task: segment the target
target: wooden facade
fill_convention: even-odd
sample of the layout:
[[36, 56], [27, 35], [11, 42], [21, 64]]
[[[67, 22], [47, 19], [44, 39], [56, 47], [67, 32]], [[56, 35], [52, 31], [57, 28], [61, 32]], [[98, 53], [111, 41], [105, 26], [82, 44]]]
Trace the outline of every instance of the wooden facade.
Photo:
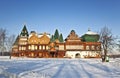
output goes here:
[[73, 29], [65, 40], [66, 53], [66, 57], [79, 58], [77, 57], [82, 58], [92, 58], [92, 57], [96, 58], [101, 57], [101, 53], [100, 55], [101, 49], [101, 43], [99, 42], [93, 42], [95, 41], [91, 42], [86, 42], [81, 40], [83, 39], [80, 37], [78, 37], [78, 36]]
[[53, 41], [50, 40], [50, 34], [46, 33], [41, 34], [37, 34], [37, 33], [33, 31], [29, 34], [27, 32], [26, 26], [24, 26], [23, 30], [22, 30], [20, 35], [17, 38], [13, 46], [12, 51], [12, 56], [19, 57], [26, 57], [43, 58], [62, 58], [66, 57], [75, 58], [85, 58], [96, 57], [100, 57], [101, 45], [101, 43], [97, 41], [98, 42], [88, 42], [82, 41], [82, 38], [78, 37], [78, 34], [77, 36], [75, 32], [73, 29], [65, 40], [64, 42], [59, 42], [59, 40], [57, 39]]

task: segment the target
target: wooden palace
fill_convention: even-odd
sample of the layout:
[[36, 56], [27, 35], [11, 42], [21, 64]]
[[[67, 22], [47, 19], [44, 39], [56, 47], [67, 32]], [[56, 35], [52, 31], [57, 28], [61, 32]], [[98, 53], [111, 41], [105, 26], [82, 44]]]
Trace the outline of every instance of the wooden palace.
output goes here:
[[30, 31], [32, 32], [28, 33], [26, 26], [25, 24], [21, 32], [17, 37], [13, 45], [12, 50], [12, 56], [17, 57], [26, 57], [43, 58], [96, 58], [101, 57], [101, 43], [99, 41], [99, 34], [96, 33], [89, 30], [82, 36], [80, 37], [76, 34], [74, 30], [71, 30], [70, 34], [69, 34], [65, 40], [63, 40], [63, 37], [61, 33], [60, 36], [57, 29], [54, 34], [55, 35], [49, 35], [51, 34], [44, 32], [46, 33], [41, 33], [39, 34], [34, 31]]

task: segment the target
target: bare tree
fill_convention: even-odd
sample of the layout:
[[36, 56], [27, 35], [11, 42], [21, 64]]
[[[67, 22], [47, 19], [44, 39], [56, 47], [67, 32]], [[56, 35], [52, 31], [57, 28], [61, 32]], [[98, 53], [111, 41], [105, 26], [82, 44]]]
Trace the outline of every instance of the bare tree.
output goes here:
[[0, 51], [2, 56], [5, 51], [6, 50], [5, 45], [6, 34], [6, 30], [1, 28], [0, 29]]
[[15, 35], [9, 35], [11, 36], [7, 37], [6, 42], [6, 48], [7, 52], [9, 52], [10, 56], [10, 60], [11, 58], [12, 47], [15, 39]]
[[[5, 52], [11, 52], [12, 46], [14, 42], [15, 39], [15, 35], [11, 35], [9, 36], [8, 37], [6, 29], [4, 29], [0, 28], [0, 52], [1, 54], [0, 55], [4, 55], [4, 51]], [[10, 54], [11, 53], [9, 53], [9, 54]]]
[[7, 37], [6, 42], [6, 48], [8, 49], [5, 49], [9, 52], [11, 52], [13, 44], [15, 40], [15, 35], [9, 35], [11, 36]]
[[111, 30], [107, 27], [103, 27], [100, 32], [100, 40], [102, 44], [101, 47], [102, 45], [103, 54], [102, 61], [105, 62], [106, 61], [106, 57], [109, 50], [111, 50], [114, 44], [115, 44], [114, 41], [115, 39], [112, 34]]
[[120, 53], [120, 39], [119, 41], [118, 39], [117, 44], [118, 49], [117, 49]]

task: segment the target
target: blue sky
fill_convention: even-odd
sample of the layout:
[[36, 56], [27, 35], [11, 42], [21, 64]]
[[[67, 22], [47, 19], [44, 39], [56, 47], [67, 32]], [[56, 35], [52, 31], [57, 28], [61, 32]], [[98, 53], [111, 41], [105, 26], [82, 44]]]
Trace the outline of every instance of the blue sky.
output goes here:
[[105, 26], [109, 27], [114, 35], [120, 35], [120, 0], [0, 0], [0, 28], [3, 28], [7, 29], [8, 33], [9, 34], [13, 34], [18, 35], [21, 31], [25, 23], [27, 26], [27, 28], [29, 32], [33, 30], [39, 33], [43, 32], [47, 32], [53, 34], [54, 34], [55, 29], [58, 29], [60, 34], [61, 33], [62, 33], [64, 37], [64, 38], [69, 34], [72, 29], [76, 31], [76, 33], [80, 36], [84, 34], [88, 29], [89, 28], [93, 31], [97, 32], [102, 28]]

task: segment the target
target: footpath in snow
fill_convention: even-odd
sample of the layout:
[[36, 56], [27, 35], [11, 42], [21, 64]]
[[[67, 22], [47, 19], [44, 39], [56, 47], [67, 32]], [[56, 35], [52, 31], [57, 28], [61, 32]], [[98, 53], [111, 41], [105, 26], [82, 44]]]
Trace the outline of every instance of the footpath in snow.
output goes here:
[[110, 62], [103, 63], [102, 64], [101, 59], [56, 59], [58, 58], [54, 59], [36, 58], [15, 58], [9, 59], [9, 57], [0, 57], [0, 78], [120, 78], [120, 58], [112, 59], [111, 57]]

